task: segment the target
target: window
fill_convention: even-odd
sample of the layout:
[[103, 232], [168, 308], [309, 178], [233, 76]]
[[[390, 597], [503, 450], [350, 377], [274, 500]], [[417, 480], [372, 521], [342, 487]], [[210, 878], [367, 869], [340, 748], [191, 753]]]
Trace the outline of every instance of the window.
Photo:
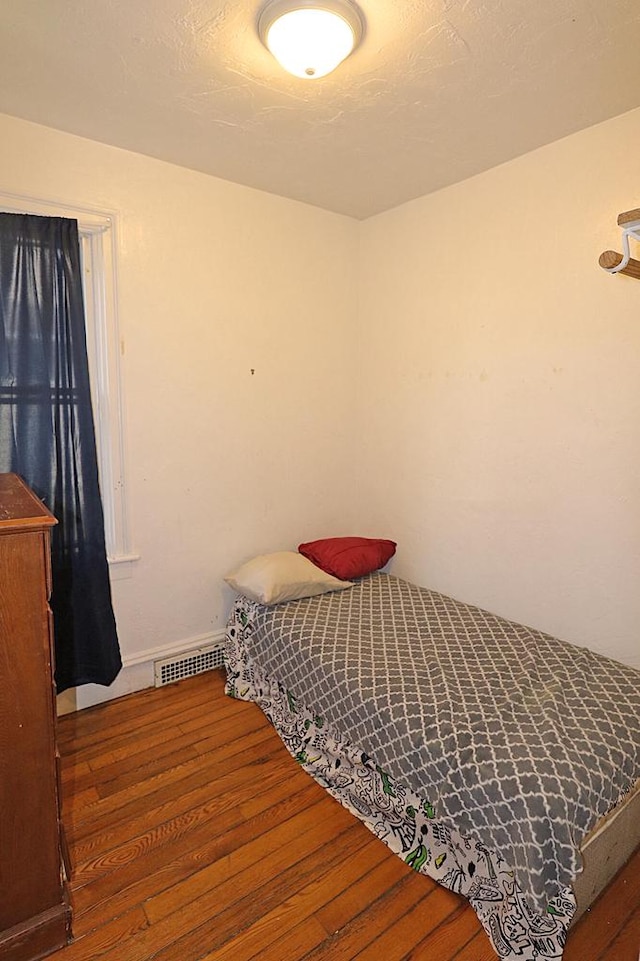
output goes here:
[[118, 330], [116, 300], [115, 244], [117, 225], [115, 215], [31, 198], [0, 194], [0, 211], [72, 218], [78, 221], [82, 263], [88, 355], [100, 481], [104, 512], [106, 548], [112, 576], [117, 578], [128, 575], [131, 562], [138, 559], [131, 546], [126, 497], [122, 392], [120, 376], [121, 343]]

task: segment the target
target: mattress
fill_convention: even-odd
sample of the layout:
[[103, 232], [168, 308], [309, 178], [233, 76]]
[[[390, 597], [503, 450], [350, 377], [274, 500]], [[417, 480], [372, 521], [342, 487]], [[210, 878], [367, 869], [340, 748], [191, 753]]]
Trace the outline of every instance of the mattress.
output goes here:
[[589, 908], [640, 844], [640, 780], [635, 787], [612, 811], [599, 821], [580, 846], [582, 869], [572, 885], [577, 904], [576, 911], [570, 923], [574, 924]]
[[631, 792], [640, 774], [640, 687], [635, 670], [389, 575], [377, 574], [361, 579], [353, 589], [267, 608], [241, 598], [229, 629], [227, 690], [257, 701], [268, 714], [295, 757], [409, 863], [470, 899], [501, 957], [527, 958], [560, 957], [576, 901], [570, 886], [582, 868], [580, 845], [599, 820]]

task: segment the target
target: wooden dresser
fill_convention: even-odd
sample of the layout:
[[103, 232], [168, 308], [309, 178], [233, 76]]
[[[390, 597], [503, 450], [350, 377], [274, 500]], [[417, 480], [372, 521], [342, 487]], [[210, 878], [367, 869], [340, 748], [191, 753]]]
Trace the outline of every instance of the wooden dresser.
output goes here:
[[50, 592], [50, 529], [57, 521], [17, 475], [0, 473], [0, 960], [5, 961], [33, 961], [66, 944], [71, 938], [71, 914], [67, 890], [64, 837], [60, 817], [59, 758], [56, 745], [55, 693], [53, 679], [52, 618], [48, 603]]

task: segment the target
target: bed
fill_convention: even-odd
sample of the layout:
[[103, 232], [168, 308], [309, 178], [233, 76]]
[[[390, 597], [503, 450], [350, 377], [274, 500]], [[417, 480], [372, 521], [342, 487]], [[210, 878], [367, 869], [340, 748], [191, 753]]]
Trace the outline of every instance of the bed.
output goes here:
[[569, 924], [584, 910], [640, 841], [640, 675], [634, 669], [388, 574], [374, 573], [360, 579], [351, 588], [268, 606], [239, 595], [228, 626], [225, 656], [228, 695], [258, 703], [298, 762], [409, 865], [469, 899], [500, 958], [527, 961], [561, 957]]

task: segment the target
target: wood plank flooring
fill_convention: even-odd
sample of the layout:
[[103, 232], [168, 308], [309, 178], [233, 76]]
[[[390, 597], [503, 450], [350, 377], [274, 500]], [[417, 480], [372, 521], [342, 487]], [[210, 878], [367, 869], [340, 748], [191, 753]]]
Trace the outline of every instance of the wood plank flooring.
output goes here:
[[[213, 671], [168, 687], [146, 691], [59, 719], [65, 822], [73, 866], [74, 943], [50, 956], [53, 961], [282, 961], [409, 961], [495, 961], [496, 957], [467, 902], [411, 870], [297, 766], [256, 705], [231, 700], [223, 694], [223, 672]], [[640, 936], [640, 857], [638, 853], [570, 935], [564, 961], [637, 961]]]

